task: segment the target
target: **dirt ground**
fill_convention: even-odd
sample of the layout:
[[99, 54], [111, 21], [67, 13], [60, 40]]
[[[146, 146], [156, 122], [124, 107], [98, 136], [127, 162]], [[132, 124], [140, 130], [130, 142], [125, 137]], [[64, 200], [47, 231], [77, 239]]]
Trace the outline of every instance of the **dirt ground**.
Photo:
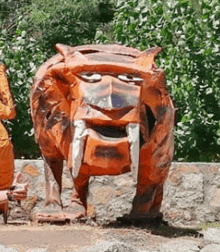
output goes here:
[[155, 248], [172, 240], [196, 240], [201, 239], [199, 234], [196, 230], [163, 226], [156, 228], [150, 228], [143, 225], [139, 226], [129, 225], [122, 225], [116, 222], [103, 226], [98, 226], [93, 223], [88, 224], [83, 223], [59, 225], [43, 224], [34, 224], [30, 222], [24, 223], [9, 223], [5, 226], [2, 222], [0, 225], [0, 244], [7, 247], [13, 248], [20, 252], [25, 252], [32, 249], [47, 249], [47, 252], [63, 251], [74, 251], [88, 246], [92, 246], [103, 241], [115, 241], [115, 240], [126, 243], [144, 250]]

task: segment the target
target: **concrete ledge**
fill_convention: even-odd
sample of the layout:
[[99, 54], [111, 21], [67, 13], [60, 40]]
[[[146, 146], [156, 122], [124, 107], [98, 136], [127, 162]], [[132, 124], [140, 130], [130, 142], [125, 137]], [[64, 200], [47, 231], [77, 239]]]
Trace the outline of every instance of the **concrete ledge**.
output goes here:
[[[202, 223], [215, 222], [220, 220], [220, 163], [177, 163], [173, 162], [170, 169], [169, 176], [164, 186], [164, 198], [162, 206], [162, 211], [165, 217], [171, 224], [181, 226], [196, 226]], [[90, 181], [88, 202], [89, 206], [88, 210], [90, 215], [96, 214], [97, 222], [101, 223], [104, 222], [113, 221], [118, 217], [123, 215], [131, 210], [132, 201], [135, 194], [135, 187], [130, 173], [117, 176], [106, 176], [92, 177]], [[42, 206], [45, 195], [44, 180], [44, 175], [43, 160], [15, 160], [15, 171], [19, 172], [23, 175], [19, 182], [27, 182], [29, 185], [28, 199], [22, 202], [22, 207], [27, 211], [37, 211]], [[67, 206], [73, 186], [68, 170], [64, 167], [62, 195], [63, 204]]]

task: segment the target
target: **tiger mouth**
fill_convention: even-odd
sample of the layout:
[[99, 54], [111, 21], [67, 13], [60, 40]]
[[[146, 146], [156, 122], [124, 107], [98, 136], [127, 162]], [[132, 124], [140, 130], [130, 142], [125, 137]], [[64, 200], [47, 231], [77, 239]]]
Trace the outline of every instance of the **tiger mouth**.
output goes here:
[[88, 125], [88, 128], [90, 128], [100, 135], [103, 138], [107, 140], [114, 140], [120, 139], [126, 137], [127, 137], [126, 127], [124, 126], [119, 126], [121, 127], [115, 126], [109, 126], [91, 125], [92, 124]]
[[137, 182], [137, 177], [139, 165], [139, 158], [141, 146], [146, 143], [148, 137], [155, 125], [156, 121], [153, 115], [150, 110], [146, 110], [146, 121], [143, 127], [143, 123], [130, 123], [123, 124], [120, 121], [120, 125], [116, 125], [112, 123], [106, 125], [106, 121], [101, 124], [95, 124], [91, 122], [82, 119], [74, 121], [74, 133], [72, 141], [72, 165], [73, 177], [77, 177], [81, 166], [82, 165], [86, 143], [86, 139], [89, 137], [94, 139], [98, 139], [101, 144], [97, 150], [95, 150], [96, 154], [101, 157], [110, 158], [114, 156], [116, 160], [116, 157], [121, 153], [117, 151], [117, 147], [121, 142], [126, 141], [129, 147], [126, 147], [128, 153], [130, 158], [130, 168], [134, 181]]
[[85, 140], [87, 136], [94, 137], [94, 136], [104, 143], [104, 142], [111, 143], [115, 142], [116, 146], [120, 142], [124, 140], [129, 143], [129, 147], [128, 151], [130, 152], [130, 168], [133, 178], [136, 183], [139, 165], [140, 136], [140, 127], [139, 123], [129, 123], [123, 126], [117, 127], [119, 126], [103, 126], [87, 124], [84, 120], [75, 120], [74, 123], [75, 130], [72, 142], [72, 167], [73, 177], [77, 177], [82, 164], [85, 146]]

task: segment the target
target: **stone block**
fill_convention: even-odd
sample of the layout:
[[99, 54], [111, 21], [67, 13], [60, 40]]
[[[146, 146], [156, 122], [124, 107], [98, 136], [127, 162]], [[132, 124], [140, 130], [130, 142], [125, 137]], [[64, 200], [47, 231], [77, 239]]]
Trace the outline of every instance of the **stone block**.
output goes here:
[[[220, 164], [214, 163], [177, 163], [173, 162], [169, 174], [164, 186], [164, 196], [161, 210], [164, 214], [165, 219], [171, 224], [185, 226], [195, 226], [202, 222], [213, 222], [220, 219]], [[136, 188], [132, 178], [131, 173], [128, 173], [116, 176], [101, 176], [91, 177], [89, 187], [89, 193], [88, 200], [89, 206], [88, 208], [91, 215], [95, 214], [98, 222], [114, 221], [118, 217], [130, 212], [132, 206], [132, 202], [136, 191]], [[15, 160], [15, 172], [21, 174], [20, 182], [27, 182], [29, 185], [28, 199], [21, 203], [23, 207], [29, 211], [37, 211], [42, 206], [45, 195], [44, 180], [44, 173], [43, 160]], [[73, 185], [68, 169], [64, 167], [63, 179], [62, 198], [64, 206], [68, 204], [70, 199], [70, 195], [72, 191]]]
[[218, 244], [210, 244], [206, 246], [199, 252], [219, 252], [220, 250], [220, 245]]
[[207, 230], [203, 231], [204, 239], [206, 241], [214, 243], [220, 244], [220, 229], [218, 228], [208, 228]]

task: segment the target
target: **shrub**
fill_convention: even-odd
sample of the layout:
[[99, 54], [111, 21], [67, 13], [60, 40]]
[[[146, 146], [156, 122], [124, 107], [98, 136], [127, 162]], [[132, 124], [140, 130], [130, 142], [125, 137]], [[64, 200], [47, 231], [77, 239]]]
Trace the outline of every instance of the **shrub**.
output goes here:
[[[220, 115], [219, 111], [220, 105], [220, 36], [220, 8], [218, 0], [172, 0], [168, 1], [144, 0], [129, 0], [129, 1], [117, 0], [117, 9], [112, 26], [114, 40], [126, 45], [140, 48], [142, 50], [152, 46], [162, 46], [163, 52], [159, 57], [157, 64], [166, 70], [167, 82], [170, 92], [174, 99], [177, 110], [176, 117], [176, 128], [175, 132], [176, 140], [176, 146], [175, 159], [189, 161], [220, 161]], [[106, 36], [99, 35], [98, 40], [104, 42], [106, 41]]]

